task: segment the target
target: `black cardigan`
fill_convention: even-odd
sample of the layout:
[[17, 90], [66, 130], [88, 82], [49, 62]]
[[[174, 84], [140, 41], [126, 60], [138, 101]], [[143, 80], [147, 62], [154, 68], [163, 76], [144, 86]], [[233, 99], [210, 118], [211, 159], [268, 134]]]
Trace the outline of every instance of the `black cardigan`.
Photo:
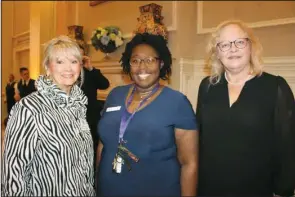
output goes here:
[[97, 124], [97, 120], [99, 119], [100, 115], [100, 109], [101, 111], [99, 104], [97, 100], [97, 90], [103, 90], [108, 88], [110, 84], [109, 85], [109, 80], [101, 73], [99, 69], [94, 68], [90, 71], [84, 67], [83, 66], [84, 72], [84, 82], [81, 88], [88, 99], [87, 112], [87, 120], [89, 124]]

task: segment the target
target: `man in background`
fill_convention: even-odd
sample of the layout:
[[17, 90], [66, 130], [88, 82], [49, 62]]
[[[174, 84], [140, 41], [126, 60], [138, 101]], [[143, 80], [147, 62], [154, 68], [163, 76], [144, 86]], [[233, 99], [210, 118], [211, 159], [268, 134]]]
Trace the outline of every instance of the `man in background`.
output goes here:
[[28, 68], [22, 67], [20, 68], [20, 72], [21, 80], [17, 83], [16, 83], [14, 87], [15, 91], [14, 98], [17, 102], [18, 101], [22, 98], [30, 94], [35, 91], [36, 91], [35, 84], [35, 80], [31, 79], [30, 77]]
[[10, 74], [9, 77], [8, 82], [6, 86], [6, 98], [5, 102], [7, 103], [7, 111], [8, 115], [9, 115], [12, 108], [16, 101], [15, 102], [14, 96], [15, 92], [14, 88], [15, 84], [16, 84], [14, 75], [12, 74]]
[[8, 104], [7, 105], [7, 116], [4, 120], [4, 126], [6, 127], [8, 120], [9, 115], [11, 110], [15, 103], [16, 102], [14, 98], [15, 91], [14, 87], [16, 83], [15, 80], [15, 78], [13, 74], [10, 74], [8, 80], [8, 82], [5, 89], [6, 99], [5, 97], [4, 103]]

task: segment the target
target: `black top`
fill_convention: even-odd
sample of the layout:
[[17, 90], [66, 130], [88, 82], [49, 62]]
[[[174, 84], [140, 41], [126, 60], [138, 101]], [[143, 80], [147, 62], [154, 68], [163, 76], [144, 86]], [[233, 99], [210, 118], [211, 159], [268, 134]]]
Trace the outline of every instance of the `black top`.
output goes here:
[[7, 107], [7, 111], [9, 115], [10, 111], [15, 103], [15, 101], [14, 97], [15, 91], [14, 86], [16, 82], [11, 82], [13, 83], [7, 83], [6, 88], [6, 95]]
[[104, 76], [102, 74], [99, 69], [94, 68], [90, 71], [84, 67], [83, 66], [84, 72], [84, 82], [81, 88], [88, 99], [87, 112], [86, 117], [87, 115], [87, 120], [91, 128], [92, 135], [96, 135], [96, 132], [97, 122], [100, 116], [100, 112], [102, 108], [97, 100], [97, 91], [98, 89], [103, 90], [108, 88], [109, 87], [109, 83], [108, 79]]
[[285, 80], [281, 77], [277, 77], [267, 73], [263, 73], [260, 77], [255, 77], [246, 82], [236, 102], [229, 108], [229, 99], [227, 82], [223, 74], [220, 83], [208, 86], [208, 77], [202, 80], [199, 90], [197, 109], [197, 119], [199, 123], [200, 133], [200, 157], [198, 193], [201, 196], [225, 196], [229, 195], [238, 196], [244, 195], [251, 196], [270, 196], [274, 193], [278, 195], [293, 195], [295, 184], [295, 112], [294, 97], [290, 88]]
[[36, 91], [35, 82], [35, 80], [33, 79], [29, 79], [29, 83], [27, 84], [23, 83], [23, 81], [21, 80], [19, 81], [17, 86], [19, 91], [20, 97], [22, 98], [32, 93], [32, 92]]

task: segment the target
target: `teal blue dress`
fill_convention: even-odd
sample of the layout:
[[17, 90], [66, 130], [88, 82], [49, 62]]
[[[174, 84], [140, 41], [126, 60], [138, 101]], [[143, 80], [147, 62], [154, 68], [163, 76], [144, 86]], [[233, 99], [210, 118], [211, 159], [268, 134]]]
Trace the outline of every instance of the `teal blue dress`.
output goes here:
[[[122, 113], [125, 109], [125, 100], [131, 85], [115, 87], [107, 98], [103, 114], [98, 126], [100, 138], [104, 146], [102, 151], [101, 160], [99, 167], [97, 177], [97, 192], [98, 196], [181, 196], [180, 177], [180, 165], [177, 158], [177, 149], [175, 141], [175, 128], [190, 130], [197, 130], [197, 125], [195, 115], [191, 105], [189, 101], [185, 95], [168, 87], [164, 87], [159, 96], [144, 108], [138, 111], [130, 122], [125, 133], [124, 138], [127, 142], [126, 147], [141, 159], [136, 163], [130, 160], [132, 169], [129, 171], [125, 164], [121, 174], [117, 174], [112, 171], [112, 163], [117, 151], [119, 130]], [[186, 131], [190, 133], [195, 131]]]

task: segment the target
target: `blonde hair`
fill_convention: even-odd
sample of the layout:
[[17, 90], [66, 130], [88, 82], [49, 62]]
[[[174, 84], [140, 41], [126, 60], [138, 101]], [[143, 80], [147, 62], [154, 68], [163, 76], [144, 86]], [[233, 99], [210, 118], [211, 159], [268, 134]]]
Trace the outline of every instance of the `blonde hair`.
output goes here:
[[224, 71], [224, 67], [221, 61], [218, 59], [217, 54], [217, 41], [220, 35], [221, 30], [225, 27], [229, 25], [236, 25], [242, 29], [247, 35], [249, 39], [251, 47], [250, 67], [252, 72], [252, 74], [260, 76], [261, 75], [263, 71], [262, 58], [262, 47], [258, 39], [254, 34], [251, 28], [250, 28], [243, 22], [239, 20], [229, 20], [221, 23], [217, 26], [216, 30], [212, 33], [211, 37], [207, 46], [207, 51], [206, 65], [210, 70], [210, 76], [209, 80], [211, 84], [215, 84], [219, 82], [221, 78], [221, 76]]
[[[82, 66], [82, 55], [80, 51], [80, 48], [76, 41], [64, 35], [62, 35], [55, 38], [54, 38], [45, 44], [44, 52], [44, 56], [42, 65], [44, 66], [45, 70], [47, 70], [50, 62], [51, 61], [55, 58], [56, 58], [56, 54], [60, 52], [66, 56], [74, 56], [79, 62], [81, 66]], [[84, 72], [82, 67], [81, 69], [81, 71], [80, 76], [77, 81], [76, 84], [80, 86], [81, 87], [83, 83], [84, 79]]]

